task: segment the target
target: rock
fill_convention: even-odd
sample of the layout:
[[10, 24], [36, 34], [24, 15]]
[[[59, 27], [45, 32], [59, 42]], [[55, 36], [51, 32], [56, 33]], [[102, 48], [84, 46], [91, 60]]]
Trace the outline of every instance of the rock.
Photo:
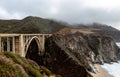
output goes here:
[[89, 73], [88, 71], [96, 73], [97, 71], [97, 70], [94, 65], [96, 63], [104, 64], [102, 63], [107, 62], [109, 62], [108, 63], [112, 61], [116, 61], [117, 59], [116, 52], [117, 54], [117, 52], [114, 40], [112, 40], [112, 38], [105, 36], [101, 36], [93, 34], [85, 34], [77, 32], [73, 34], [67, 34], [61, 35], [63, 34], [56, 34], [47, 39], [46, 40], [46, 59], [46, 66], [54, 72], [54, 73], [59, 74], [63, 77], [92, 77]]
[[105, 62], [110, 63], [112, 61], [116, 61], [117, 59], [116, 53], [118, 52], [116, 45], [114, 41], [111, 37], [105, 36], [98, 36], [94, 35], [90, 35], [86, 37], [88, 38], [86, 39], [88, 43], [90, 49], [94, 52], [95, 56], [96, 62], [102, 64]]

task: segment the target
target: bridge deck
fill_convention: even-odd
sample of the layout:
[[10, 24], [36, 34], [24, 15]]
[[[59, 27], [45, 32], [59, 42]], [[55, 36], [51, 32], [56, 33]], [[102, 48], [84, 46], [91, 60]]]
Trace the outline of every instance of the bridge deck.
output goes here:
[[40, 35], [38, 36], [43, 35], [47, 35], [51, 36], [53, 34], [0, 34], [0, 37], [10, 37], [23, 35], [24, 36], [32, 36], [35, 35], [33, 36]]

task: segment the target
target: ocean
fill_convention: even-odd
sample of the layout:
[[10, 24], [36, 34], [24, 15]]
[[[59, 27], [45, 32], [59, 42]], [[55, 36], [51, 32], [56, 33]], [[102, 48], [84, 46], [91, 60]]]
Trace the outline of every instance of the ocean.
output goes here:
[[[102, 65], [102, 68], [106, 69], [110, 75], [114, 76], [115, 77], [120, 77], [120, 60], [118, 63], [114, 63], [110, 64], [104, 63], [106, 64]], [[116, 44], [120, 47], [120, 43], [117, 42]]]
[[120, 77], [120, 62], [116, 63], [110, 64], [106, 64], [102, 65], [102, 68], [106, 69], [110, 75], [111, 75], [115, 77]]

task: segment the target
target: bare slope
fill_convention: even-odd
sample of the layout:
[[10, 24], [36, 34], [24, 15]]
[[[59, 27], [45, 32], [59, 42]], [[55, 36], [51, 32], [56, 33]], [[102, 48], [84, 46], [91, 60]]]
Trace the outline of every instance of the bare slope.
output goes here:
[[93, 31], [91, 32], [96, 32], [100, 34], [101, 35], [107, 35], [112, 37], [115, 41], [120, 42], [120, 30], [117, 29], [107, 25], [96, 23], [92, 23], [94, 24], [84, 24], [86, 25], [83, 24], [75, 25], [71, 28], [78, 29], [84, 29], [82, 30], [87, 29]]

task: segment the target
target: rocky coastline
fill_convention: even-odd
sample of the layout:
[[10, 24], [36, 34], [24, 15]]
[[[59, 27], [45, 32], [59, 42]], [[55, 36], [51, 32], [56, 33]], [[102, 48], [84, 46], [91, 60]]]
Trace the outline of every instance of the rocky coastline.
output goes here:
[[45, 66], [47, 66], [53, 72], [62, 76], [63, 77], [93, 77], [91, 73], [89, 72], [96, 73], [97, 73], [97, 68], [96, 70], [95, 64], [102, 64], [106, 63], [117, 62], [119, 59], [119, 55], [118, 57], [119, 51], [119, 49], [115, 43], [115, 42], [111, 37], [107, 36], [103, 36], [95, 34], [86, 34], [78, 32], [74, 33], [66, 34], [55, 34], [46, 40], [46, 49], [45, 58], [46, 62]]

